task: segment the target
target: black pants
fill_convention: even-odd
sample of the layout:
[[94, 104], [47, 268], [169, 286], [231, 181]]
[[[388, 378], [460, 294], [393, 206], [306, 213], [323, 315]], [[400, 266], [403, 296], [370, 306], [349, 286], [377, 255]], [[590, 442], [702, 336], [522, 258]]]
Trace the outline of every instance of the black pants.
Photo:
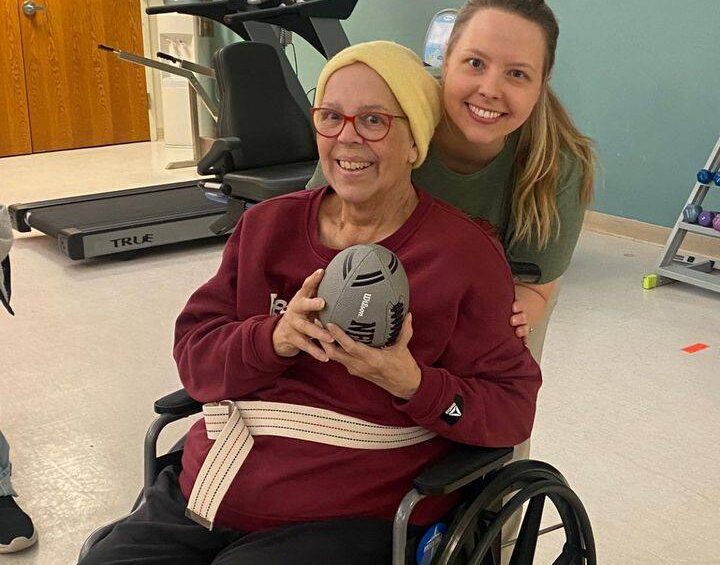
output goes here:
[[[146, 502], [119, 524], [82, 559], [79, 565], [176, 565], [181, 564], [196, 565], [378, 565], [391, 563], [392, 523], [382, 520], [361, 518], [299, 524], [262, 532], [246, 534], [223, 528], [206, 529], [184, 516], [186, 501], [179, 488], [177, 470], [169, 467], [162, 471], [146, 498]], [[416, 537], [423, 529], [411, 526], [408, 536]]]

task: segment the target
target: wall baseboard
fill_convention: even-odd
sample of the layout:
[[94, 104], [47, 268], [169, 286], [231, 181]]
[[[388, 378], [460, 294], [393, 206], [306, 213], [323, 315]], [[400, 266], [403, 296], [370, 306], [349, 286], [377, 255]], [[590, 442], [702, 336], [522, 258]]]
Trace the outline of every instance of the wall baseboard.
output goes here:
[[[593, 211], [587, 211], [582, 229], [594, 232], [607, 234], [634, 240], [655, 244], [661, 247], [665, 245], [672, 229], [665, 227]], [[705, 237], [691, 233], [685, 237], [681, 250], [685, 253], [720, 259], [720, 239]]]

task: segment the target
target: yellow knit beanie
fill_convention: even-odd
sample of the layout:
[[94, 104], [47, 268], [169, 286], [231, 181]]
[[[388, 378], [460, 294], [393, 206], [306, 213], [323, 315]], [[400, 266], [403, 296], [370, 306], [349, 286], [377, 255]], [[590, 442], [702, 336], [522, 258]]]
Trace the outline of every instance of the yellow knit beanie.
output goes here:
[[342, 68], [358, 62], [363, 63], [370, 67], [387, 83], [408, 119], [413, 137], [418, 150], [418, 158], [413, 164], [413, 168], [419, 167], [425, 160], [431, 139], [441, 116], [440, 84], [427, 72], [418, 56], [409, 49], [391, 41], [372, 41], [353, 45], [343, 50], [330, 59], [321, 72], [318, 81], [315, 98], [317, 107], [321, 105], [326, 84], [331, 75]]

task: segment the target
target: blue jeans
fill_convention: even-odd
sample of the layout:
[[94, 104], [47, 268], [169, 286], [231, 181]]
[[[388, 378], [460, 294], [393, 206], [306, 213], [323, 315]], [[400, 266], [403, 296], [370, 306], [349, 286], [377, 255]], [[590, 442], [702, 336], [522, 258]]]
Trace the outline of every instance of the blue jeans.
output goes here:
[[0, 432], [0, 496], [16, 496], [16, 494], [12, 487], [10, 480], [12, 467], [9, 458], [9, 445], [1, 430]]

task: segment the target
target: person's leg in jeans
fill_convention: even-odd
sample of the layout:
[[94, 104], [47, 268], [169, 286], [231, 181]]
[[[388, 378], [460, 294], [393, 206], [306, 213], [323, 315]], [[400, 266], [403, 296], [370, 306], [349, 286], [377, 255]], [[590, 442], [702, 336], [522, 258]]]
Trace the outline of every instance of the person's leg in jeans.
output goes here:
[[11, 464], [9, 458], [9, 445], [5, 437], [0, 429], [0, 497], [11, 496], [16, 496], [17, 494], [14, 490], [11, 483]]
[[[37, 538], [33, 524], [28, 515], [19, 508], [14, 499], [16, 495], [11, 483], [11, 464], [9, 458], [9, 446], [5, 437], [0, 429], [0, 553], [7, 553], [19, 551], [33, 545]], [[12, 314], [12, 310], [10, 306], [10, 264], [8, 254], [12, 244], [12, 231], [10, 223], [10, 219], [5, 206], [0, 204], [0, 304]]]
[[0, 430], [0, 553], [9, 553], [19, 551], [33, 545], [38, 538], [32, 522], [28, 515], [18, 506], [14, 499], [16, 495], [11, 483], [11, 465], [9, 457], [9, 444]]

